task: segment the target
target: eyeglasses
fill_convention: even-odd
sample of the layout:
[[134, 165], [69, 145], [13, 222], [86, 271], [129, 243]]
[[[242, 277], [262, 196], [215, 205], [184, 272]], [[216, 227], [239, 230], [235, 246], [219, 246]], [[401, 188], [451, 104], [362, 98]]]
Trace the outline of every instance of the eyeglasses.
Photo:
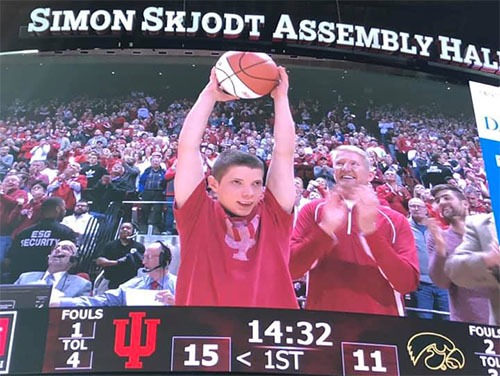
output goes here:
[[153, 255], [145, 254], [143, 257], [144, 260], [148, 260], [153, 259], [159, 257], [159, 255]]
[[407, 206], [411, 209], [422, 209], [426, 208], [425, 206], [417, 205], [409, 205]]

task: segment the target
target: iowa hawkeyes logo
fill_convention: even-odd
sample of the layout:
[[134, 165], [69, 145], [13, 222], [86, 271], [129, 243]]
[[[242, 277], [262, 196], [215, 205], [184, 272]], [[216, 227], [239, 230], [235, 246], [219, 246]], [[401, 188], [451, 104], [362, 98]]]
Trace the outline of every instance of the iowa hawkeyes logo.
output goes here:
[[442, 371], [460, 369], [464, 368], [465, 362], [465, 358], [463, 352], [455, 346], [455, 344], [448, 338], [438, 333], [426, 332], [422, 332], [411, 337], [407, 344], [407, 349], [411, 360], [414, 366], [422, 359], [423, 364], [430, 370], [438, 370]]

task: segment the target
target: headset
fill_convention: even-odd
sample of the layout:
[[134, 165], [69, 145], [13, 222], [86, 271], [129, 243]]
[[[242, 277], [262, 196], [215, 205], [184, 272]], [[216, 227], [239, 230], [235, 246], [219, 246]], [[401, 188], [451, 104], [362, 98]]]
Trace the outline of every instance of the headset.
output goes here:
[[162, 248], [162, 250], [159, 256], [159, 265], [162, 267], [167, 267], [171, 262], [172, 256], [170, 248], [161, 241], [159, 239], [155, 242], [160, 244]]
[[127, 238], [128, 240], [136, 238], [139, 233], [139, 228], [137, 224], [133, 222], [125, 222], [121, 224], [120, 227], [125, 223], [130, 223], [132, 225], [133, 229], [133, 233], [129, 236]]
[[[81, 253], [78, 247], [77, 248], [75, 254], [69, 256], [69, 262], [74, 265], [78, 264], [80, 261], [83, 255]], [[52, 257], [60, 258], [64, 258], [68, 256], [63, 255], [59, 255], [57, 256], [52, 256]], [[50, 259], [51, 255], [52, 254], [50, 254], [46, 256]]]
[[133, 227], [133, 231], [134, 231], [130, 237], [129, 238], [129, 239], [133, 239], [136, 238], [139, 233], [139, 228], [137, 224], [133, 222], [131, 222], [131, 223]]
[[161, 246], [161, 251], [159, 255], [159, 263], [156, 267], [149, 269], [145, 267], [141, 269], [145, 272], [148, 273], [160, 268], [164, 268], [168, 266], [171, 262], [172, 256], [170, 248], [161, 241], [159, 240], [158, 240], [153, 243], [159, 243]]
[[74, 264], [78, 264], [80, 261], [82, 256], [78, 249], [75, 255], [71, 255], [69, 259], [70, 263]]

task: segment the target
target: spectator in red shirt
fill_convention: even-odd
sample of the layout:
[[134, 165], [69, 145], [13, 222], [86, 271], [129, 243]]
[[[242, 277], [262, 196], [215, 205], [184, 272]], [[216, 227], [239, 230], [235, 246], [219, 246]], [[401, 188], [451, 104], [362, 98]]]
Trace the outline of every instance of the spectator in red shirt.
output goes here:
[[43, 162], [39, 161], [34, 161], [29, 167], [29, 174], [28, 178], [26, 182], [26, 187], [30, 189], [34, 184], [38, 182], [43, 182], [46, 187], [49, 183], [49, 177], [41, 172], [45, 165]]
[[369, 183], [373, 176], [368, 158], [363, 150], [350, 145], [336, 147], [333, 162], [336, 184], [328, 198], [311, 202], [305, 205], [300, 212], [292, 234], [290, 267], [292, 278], [297, 279], [309, 271], [309, 286], [306, 309], [393, 315], [404, 316], [403, 295], [417, 289], [419, 277], [419, 267], [414, 238], [408, 221], [403, 215], [385, 206], [381, 206]]
[[414, 142], [409, 138], [407, 133], [403, 132], [397, 137], [396, 142], [396, 147], [398, 151], [397, 154], [397, 159], [401, 166], [404, 168], [408, 166], [408, 152], [413, 149], [414, 149]]
[[295, 134], [288, 98], [288, 77], [284, 68], [279, 66], [280, 83], [272, 92], [276, 117], [274, 129], [275, 142], [265, 190], [263, 189], [264, 167], [261, 160], [250, 154], [239, 151], [226, 151], [219, 157], [208, 180], [209, 187], [217, 195], [217, 200], [212, 200], [206, 193], [206, 185], [200, 152], [200, 145], [208, 118], [217, 102], [223, 102], [236, 99], [220, 90], [213, 68], [208, 85], [201, 93], [185, 120], [179, 139], [178, 161], [175, 182], [176, 219], [181, 242], [182, 261], [180, 266], [176, 293], [176, 304], [181, 305], [286, 308], [298, 308], [288, 267], [289, 249], [288, 241], [292, 227], [295, 192], [293, 185], [293, 153]]
[[5, 255], [12, 242], [12, 234], [15, 229], [15, 224], [9, 221], [11, 219], [9, 215], [20, 206], [24, 205], [29, 200], [26, 192], [20, 189], [21, 180], [18, 175], [11, 174], [6, 176], [0, 186], [0, 263], [2, 263], [5, 257]]
[[79, 174], [80, 169], [80, 165], [74, 162], [70, 162], [64, 171], [64, 172], [54, 179], [48, 187], [48, 190], [52, 196], [61, 197], [65, 202], [67, 212], [72, 213], [76, 204], [76, 202], [80, 200], [82, 190], [86, 189], [87, 185], [87, 180], [85, 176]]
[[471, 215], [475, 214], [488, 213], [487, 208], [487, 206], [482, 202], [480, 193], [474, 188], [468, 188], [465, 189], [464, 193], [469, 204], [469, 214]]
[[391, 208], [397, 211], [406, 216], [408, 216], [408, 202], [411, 198], [411, 195], [407, 189], [403, 186], [397, 183], [396, 177], [396, 173], [391, 167], [384, 172], [385, 184], [378, 186], [376, 189], [377, 196], [382, 200], [386, 200]]
[[41, 204], [47, 197], [47, 184], [43, 181], [35, 181], [30, 189], [30, 193], [32, 197], [27, 203], [13, 211], [12, 212], [9, 222], [15, 224], [15, 229], [12, 234], [12, 239], [21, 231], [37, 223], [42, 219], [41, 212]]
[[31, 133], [30, 131], [26, 131], [25, 136], [19, 150], [18, 159], [23, 159], [28, 160], [32, 157], [31, 150], [38, 144], [37, 141], [32, 138]]

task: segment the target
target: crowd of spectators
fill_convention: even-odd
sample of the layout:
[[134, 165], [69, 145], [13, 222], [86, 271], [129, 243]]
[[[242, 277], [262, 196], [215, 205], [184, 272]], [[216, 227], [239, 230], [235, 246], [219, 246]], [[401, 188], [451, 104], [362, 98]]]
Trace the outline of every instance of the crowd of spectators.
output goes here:
[[[155, 234], [176, 234], [172, 209], [178, 133], [194, 101], [184, 98], [169, 103], [141, 92], [132, 92], [120, 98], [79, 98], [28, 102], [17, 100], [3, 107], [0, 116], [0, 175], [1, 185], [0, 208], [2, 259], [10, 243], [9, 238], [36, 222], [40, 216], [40, 202], [43, 197], [54, 196], [64, 199], [67, 214], [80, 214], [82, 199], [89, 201], [91, 213], [104, 213], [111, 201], [135, 201], [139, 212], [138, 223], [142, 230], [151, 225]], [[364, 109], [345, 103], [327, 104], [321, 100], [292, 100], [291, 109], [296, 125], [296, 150], [294, 158], [298, 202], [325, 196], [335, 183], [330, 152], [339, 145], [354, 145], [368, 152], [375, 177], [372, 183], [380, 202], [407, 216], [409, 212], [408, 202], [412, 196], [421, 198], [431, 214], [437, 210], [429, 190], [437, 184], [451, 184], [462, 190], [470, 204], [470, 214], [491, 212], [490, 196], [475, 124], [472, 116], [440, 113], [436, 108], [414, 108], [409, 105], [372, 105]], [[254, 154], [265, 162], [269, 162], [274, 143], [272, 135], [274, 120], [272, 101], [269, 97], [256, 100], [218, 102], [209, 118], [201, 146], [205, 174], [208, 176], [219, 153], [229, 149], [237, 149]], [[130, 211], [124, 215], [127, 221], [132, 217]], [[159, 206], [151, 201], [163, 201]]]
[[[2, 110], [0, 121], [0, 179], [9, 174], [18, 174], [22, 179], [21, 188], [28, 191], [36, 180], [40, 180], [48, 185], [49, 192], [64, 198], [71, 212], [80, 195], [96, 200], [95, 190], [101, 189], [117, 178], [125, 176], [118, 189], [126, 197], [134, 197], [141, 192], [139, 176], [150, 166], [153, 154], [161, 154], [161, 166], [171, 181], [175, 172], [177, 137], [185, 117], [193, 102], [187, 99], [180, 99], [168, 104], [139, 92], [133, 92], [124, 98], [104, 99], [75, 98], [69, 101], [55, 99], [45, 103], [16, 101]], [[421, 183], [427, 188], [448, 177], [481, 205], [488, 198], [487, 185], [474, 119], [458, 115], [444, 115], [430, 108], [411, 108], [407, 106], [373, 106], [364, 113], [351, 113], [350, 107], [340, 104], [329, 106], [317, 100], [299, 100], [292, 104], [292, 112], [297, 125], [297, 139], [295, 160], [296, 174], [307, 181], [322, 176], [331, 187], [333, 182], [329, 152], [338, 145], [347, 144], [358, 146], [370, 153], [377, 175], [375, 186], [385, 182], [384, 172], [391, 167], [396, 173], [396, 181], [411, 191], [416, 183]], [[253, 153], [266, 161], [270, 158], [273, 145], [272, 128], [274, 121], [270, 99], [218, 103], [209, 120], [202, 145], [207, 175], [220, 151], [235, 148]], [[99, 211], [106, 210], [106, 201], [100, 203]], [[167, 184], [167, 195], [171, 196], [172, 188]]]

